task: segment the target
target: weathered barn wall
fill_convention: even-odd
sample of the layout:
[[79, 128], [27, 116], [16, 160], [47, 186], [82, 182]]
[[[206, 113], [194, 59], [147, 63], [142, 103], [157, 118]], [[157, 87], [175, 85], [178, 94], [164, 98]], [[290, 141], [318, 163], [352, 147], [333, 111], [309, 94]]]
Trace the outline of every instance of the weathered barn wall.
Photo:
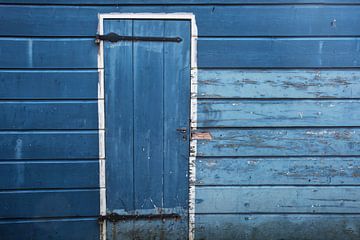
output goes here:
[[198, 141], [195, 237], [202, 239], [360, 239], [360, 139], [359, 134], [360, 52], [360, 2], [356, 0], [271, 0], [267, 1], [255, 0], [148, 1], [86, 0], [0, 0], [0, 180], [0, 233], [8, 239], [47, 239], [49, 235], [55, 239], [99, 239], [99, 227], [96, 219], [99, 213], [99, 200], [97, 90], [97, 46], [94, 42], [98, 22], [97, 14], [112, 12], [193, 12], [196, 16], [199, 34], [198, 47], [199, 84], [198, 89], [198, 131], [210, 133], [213, 139]]

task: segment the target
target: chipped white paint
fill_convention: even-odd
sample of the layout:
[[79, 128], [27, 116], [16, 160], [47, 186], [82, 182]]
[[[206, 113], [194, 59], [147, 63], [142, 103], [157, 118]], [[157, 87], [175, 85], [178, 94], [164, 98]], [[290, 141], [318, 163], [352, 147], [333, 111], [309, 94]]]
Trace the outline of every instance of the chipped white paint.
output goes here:
[[[106, 180], [105, 171], [105, 110], [104, 87], [104, 72], [103, 68], [104, 64], [103, 53], [103, 43], [102, 40], [99, 44], [98, 59], [98, 71], [99, 75], [98, 88], [98, 117], [99, 139], [99, 170], [100, 204], [100, 215], [106, 215], [106, 185], [105, 178]], [[100, 240], [106, 240], [106, 221], [103, 221], [100, 225]], [[98, 32], [99, 34], [103, 34], [103, 21], [99, 21]]]
[[[103, 23], [105, 19], [148, 19], [171, 20], [191, 20], [191, 127], [191, 131], [196, 130], [197, 126], [196, 121], [197, 123], [197, 43], [198, 33], [194, 14], [190, 13], [107, 13], [98, 15], [99, 20], [98, 33], [102, 35], [104, 34], [103, 29]], [[197, 141], [191, 139], [190, 143], [189, 170], [189, 239], [194, 240], [195, 224], [195, 187], [196, 171], [195, 167], [196, 153], [196, 147]], [[103, 41], [100, 41], [98, 58], [99, 80], [98, 97], [99, 95], [99, 129], [105, 130], [104, 93], [104, 58]], [[105, 134], [104, 131], [99, 138], [100, 159], [104, 160], [100, 162], [100, 188], [101, 186], [100, 195], [100, 214], [106, 214], [106, 196], [105, 173]], [[105, 220], [100, 229], [101, 229], [100, 240], [106, 240], [106, 224]]]

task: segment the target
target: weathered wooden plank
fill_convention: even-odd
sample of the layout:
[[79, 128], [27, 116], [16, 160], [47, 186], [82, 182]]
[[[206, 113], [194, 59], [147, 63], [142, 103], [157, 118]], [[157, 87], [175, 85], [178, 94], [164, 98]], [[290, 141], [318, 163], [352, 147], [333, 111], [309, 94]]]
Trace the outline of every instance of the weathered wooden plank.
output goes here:
[[11, 4], [15, 3], [18, 4], [37, 4], [56, 5], [58, 4], [75, 5], [89, 4], [94, 5], [115, 5], [119, 6], [124, 5], [130, 5], [128, 4], [136, 5], [141, 4], [139, 5], [149, 4], [147, 5], [160, 4], [168, 5], [177, 4], [235, 4], [274, 4], [360, 4], [357, 0], [297, 0], [171, 0], [173, 1], [165, 0], [74, 0], [72, 1], [66, 0], [6, 0], [0, 0], [0, 3], [4, 3]]
[[305, 240], [313, 239], [322, 240], [341, 240], [345, 239], [350, 240], [356, 240], [360, 238], [360, 215], [332, 215], [328, 214], [324, 215], [319, 214], [315, 215], [264, 215], [258, 214], [254, 215], [216, 214], [214, 215], [197, 215], [195, 221], [196, 225], [195, 230], [195, 235], [197, 239], [214, 239], [223, 240], [232, 239], [255, 240], [261, 240], [265, 239], [270, 240], [288, 239]]
[[[297, 36], [360, 36], [360, 31], [356, 26], [360, 19], [360, 6], [356, 5], [346, 6], [338, 5], [334, 6], [320, 5], [312, 5], [308, 6], [300, 5], [293, 6], [285, 5], [259, 6], [255, 5], [239, 6], [234, 5], [226, 6], [219, 5], [201, 6], [188, 6], [184, 5], [170, 6], [163, 5], [155, 6], [107, 6], [84, 6], [80, 7], [66, 6], [27, 6], [5, 5], [0, 7], [0, 21], [7, 23], [0, 26], [1, 36], [95, 36], [98, 22], [97, 13], [121, 12], [125, 13], [132, 12], [193, 12], [196, 18], [200, 36]], [[261, 16], [260, 22], [257, 16]]]
[[[1, 55], [0, 64], [0, 68], [71, 68], [75, 69], [82, 68], [97, 68], [97, 56], [98, 48], [93, 39], [89, 38], [63, 38], [59, 39], [53, 38], [0, 38], [0, 49]], [[47, 23], [43, 15], [41, 18], [41, 23]], [[52, 14], [48, 13], [50, 17]]]
[[351, 158], [317, 157], [312, 158], [198, 158], [196, 162], [197, 169], [196, 176], [196, 184], [199, 185], [360, 185], [360, 159], [355, 157]]
[[232, 70], [199, 70], [198, 75], [198, 97], [201, 98], [356, 98], [360, 97], [360, 71], [354, 70], [282, 70], [275, 69], [273, 70]]
[[98, 131], [77, 131], [67, 132], [63, 131], [59, 132], [53, 131], [44, 131], [40, 132], [0, 132], [0, 159], [10, 160], [13, 159], [71, 159], [97, 159], [99, 156], [99, 150]]
[[98, 190], [37, 190], [33, 191], [27, 190], [29, 191], [4, 191], [0, 192], [0, 218], [24, 218], [47, 217], [95, 216], [99, 215], [99, 197], [100, 195]]
[[314, 100], [285, 100], [250, 101], [240, 100], [203, 100], [198, 102], [198, 127], [240, 127], [295, 126], [359, 126], [360, 120], [360, 101], [356, 100], [320, 100], [322, 101]]
[[202, 130], [211, 134], [213, 140], [198, 140], [197, 152], [199, 156], [292, 156], [337, 155], [341, 156], [354, 155], [359, 155], [360, 151], [360, 145], [357, 143], [360, 141], [359, 128], [310, 128], [288, 129], [284, 129], [208, 129]]
[[[134, 42], [133, 51], [134, 64], [133, 62], [134, 75], [133, 79], [134, 83], [134, 166], [136, 170], [134, 178], [135, 209], [155, 209], [163, 206], [163, 174], [164, 152], [164, 124], [165, 121], [164, 116], [164, 73], [165, 69], [164, 56], [164, 45], [157, 42]], [[149, 36], [164, 37], [164, 21], [154, 20], [143, 21], [141, 20], [133, 20], [133, 36]]]
[[32, 162], [28, 161], [26, 162], [0, 162], [0, 174], [1, 178], [0, 185], [0, 189], [42, 189], [49, 188], [53, 189], [60, 188], [58, 189], [69, 188], [95, 188], [99, 186], [99, 161], [36, 161]]
[[[198, 64], [200, 68], [231, 67], [250, 67], [254, 68], [273, 67], [278, 67], [282, 68], [291, 67], [308, 67], [312, 68], [321, 67], [358, 67], [360, 63], [360, 54], [357, 46], [360, 42], [359, 38], [243, 38], [200, 38], [198, 41]], [[64, 39], [38, 38], [34, 39], [26, 38], [0, 38], [0, 50], [3, 56], [0, 60], [0, 68], [97, 68], [97, 47], [93, 39], [85, 38]], [[18, 58], [13, 58], [15, 54]]]
[[[189, 167], [188, 161], [189, 151], [189, 140], [190, 98], [190, 47], [191, 23], [182, 21], [164, 21], [165, 36], [179, 36], [184, 40], [178, 44], [168, 43], [164, 44], [164, 62], [165, 66], [164, 75], [164, 100], [163, 104], [164, 108], [164, 160], [163, 178], [164, 194], [164, 208], [184, 208], [183, 218], [187, 219], [189, 179], [188, 175]], [[187, 221], [182, 221], [183, 226], [178, 224], [177, 228], [186, 228], [178, 232], [178, 234], [184, 234], [188, 233], [187, 226]], [[185, 134], [186, 140], [184, 140], [184, 133], [175, 130], [178, 128], [183, 128], [187, 129]], [[175, 238], [168, 236], [169, 240]], [[177, 238], [187, 238], [181, 236]]]
[[196, 213], [266, 213], [356, 213], [360, 213], [360, 187], [237, 187], [198, 187], [196, 190]]
[[[133, 117], [134, 113], [133, 109], [134, 103], [134, 93], [133, 88], [134, 84], [133, 77], [133, 57], [132, 55], [133, 43], [128, 41], [123, 41], [114, 45], [109, 42], [104, 42], [104, 53], [105, 95], [106, 132], [105, 136], [106, 148], [106, 179], [107, 209], [120, 209], [128, 211], [134, 210], [134, 121]], [[115, 32], [125, 35], [131, 35], [133, 27], [132, 20], [112, 20], [104, 22], [104, 32]]]
[[340, 67], [358, 67], [360, 63], [360, 38], [229, 38], [200, 38], [198, 45], [198, 66], [201, 68], [228, 68], [232, 67], [257, 68], [295, 68]]
[[19, 70], [0, 70], [0, 99], [97, 99], [98, 92], [98, 72], [95, 70], [71, 71], [56, 71], [46, 70], [39, 71], [35, 70], [31, 71]]
[[9, 240], [28, 239], [33, 239], [46, 240], [44, 239], [61, 240], [65, 239], [74, 240], [81, 239], [96, 240], [100, 238], [99, 233], [99, 226], [98, 222], [96, 218], [70, 218], [66, 219], [57, 219], [35, 220], [15, 220], [17, 221], [6, 220], [0, 221], [0, 230], [2, 238]]
[[0, 102], [0, 125], [0, 130], [16, 130], [25, 129], [29, 130], [40, 129], [98, 129], [98, 105], [97, 101], [18, 101], [7, 101], [3, 102]]

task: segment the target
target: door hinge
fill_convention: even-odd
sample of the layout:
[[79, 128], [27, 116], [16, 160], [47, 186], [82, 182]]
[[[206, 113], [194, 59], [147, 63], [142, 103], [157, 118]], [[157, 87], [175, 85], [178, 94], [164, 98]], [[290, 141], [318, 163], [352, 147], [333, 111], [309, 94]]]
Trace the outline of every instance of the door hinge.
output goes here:
[[171, 220], [171, 219], [176, 221], [181, 219], [180, 215], [175, 213], [165, 214], [138, 214], [130, 215], [126, 214], [108, 213], [110, 214], [100, 216], [98, 219], [99, 222], [103, 222], [103, 221], [107, 220], [111, 222], [125, 221], [138, 220]]
[[96, 38], [95, 42], [98, 43], [100, 43], [100, 41], [109, 41], [113, 43], [115, 42], [122, 41], [144, 41], [163, 42], [180, 42], [183, 40], [179, 37], [153, 37], [133, 36], [122, 36], [112, 32], [109, 33], [104, 35], [101, 35], [97, 34], [95, 38]]

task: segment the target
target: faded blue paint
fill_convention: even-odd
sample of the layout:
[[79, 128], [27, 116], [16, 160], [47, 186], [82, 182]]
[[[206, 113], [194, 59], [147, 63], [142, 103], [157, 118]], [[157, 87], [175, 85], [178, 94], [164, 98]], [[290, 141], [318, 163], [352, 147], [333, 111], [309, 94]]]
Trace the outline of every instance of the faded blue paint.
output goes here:
[[[177, 36], [183, 39], [180, 43], [170, 42], [148, 42], [144, 41], [134, 42], [104, 43], [105, 72], [106, 118], [106, 155], [107, 213], [115, 212], [122, 214], [149, 214], [171, 213], [180, 214], [181, 219], [177, 220], [173, 219], [144, 221], [121, 221], [117, 223], [108, 222], [107, 226], [109, 239], [143, 239], [150, 238], [183, 239], [188, 236], [188, 178], [190, 83], [190, 21], [132, 20], [104, 20], [104, 33], [115, 32], [121, 35], [164, 37], [172, 37]], [[182, 133], [176, 129], [186, 128], [185, 141]]]
[[[0, 98], [0, 189], [0, 238], [15, 239], [99, 239], [99, 228], [96, 218], [99, 213], [99, 205], [97, 87], [98, 78], [97, 59], [98, 47], [94, 42], [98, 21], [98, 13], [121, 12], [194, 12], [199, 32], [198, 47], [198, 99], [198, 131], [210, 133], [212, 140], [198, 140], [197, 177], [197, 205], [195, 239], [352, 239], [360, 239], [359, 210], [359, 144], [360, 48], [359, 38], [360, 4], [358, 0], [199, 0], [76, 0], [72, 1], [28, 0], [0, 0]], [[157, 169], [135, 165], [144, 176], [133, 184], [133, 166], [131, 162], [107, 162], [107, 172], [124, 185], [111, 193], [115, 200], [108, 205], [114, 209], [125, 209], [133, 203], [139, 205], [154, 195], [154, 203], [168, 212], [187, 202], [187, 194], [178, 195], [187, 179], [185, 172], [188, 154], [185, 150], [173, 158], [185, 159], [180, 163], [164, 161], [164, 195], [169, 196], [161, 201], [159, 188], [148, 188], [160, 182]], [[112, 62], [119, 70], [132, 68], [132, 61], [142, 62], [154, 74], [160, 74], [162, 65], [154, 63], [169, 62], [172, 68], [162, 74], [167, 78], [178, 81], [169, 74], [179, 68], [186, 54], [172, 48], [177, 44], [160, 45], [144, 43], [147, 48], [168, 53], [165, 61], [159, 57], [150, 64], [145, 50], [138, 45], [136, 58], [123, 61], [125, 55], [129, 57], [130, 42], [120, 42], [111, 50]], [[119, 223], [110, 233], [127, 238], [155, 237], [162, 234], [172, 240], [179, 236], [170, 235], [187, 225], [183, 222], [132, 221]], [[132, 81], [123, 81], [133, 74], [138, 78], [149, 79], [145, 72], [117, 71], [106, 68], [106, 77], [115, 79], [107, 89], [107, 94], [119, 94], [125, 99], [132, 99]], [[115, 142], [121, 140], [113, 153], [107, 152], [109, 157], [120, 159], [123, 155], [130, 156], [133, 128], [122, 128], [121, 132], [107, 131], [107, 138]], [[171, 106], [188, 106], [188, 95], [180, 99], [173, 91], [188, 93], [187, 88], [177, 82], [170, 85], [162, 82], [165, 94], [156, 96]], [[152, 157], [167, 149], [171, 152], [176, 151], [177, 143], [167, 142], [154, 146], [150, 141], [141, 141], [147, 132], [137, 132], [139, 149], [148, 143], [157, 149]], [[175, 107], [169, 108], [162, 121], [178, 119], [178, 126], [188, 123], [187, 115]], [[141, 105], [162, 115], [160, 107], [155, 108], [146, 98], [155, 92], [150, 81], [140, 86], [146, 90]], [[128, 114], [112, 115], [108, 112], [106, 119], [108, 128], [117, 122], [130, 126], [132, 121]], [[163, 129], [171, 141], [181, 141], [181, 136], [171, 131], [174, 125], [170, 124]], [[113, 20], [114, 30], [124, 34], [133, 33], [119, 22]], [[120, 112], [119, 106], [124, 103], [119, 99], [107, 107], [115, 113]], [[136, 120], [143, 125], [154, 123], [157, 115]], [[169, 24], [165, 29], [168, 34], [177, 34], [180, 29]], [[126, 194], [135, 187], [142, 190], [140, 195]], [[146, 201], [143, 208], [151, 207], [151, 201]], [[108, 189], [117, 186], [108, 181]], [[175, 179], [179, 179], [176, 184], [167, 184]], [[149, 233], [149, 229], [160, 230]], [[139, 88], [137, 94], [144, 94]]]

